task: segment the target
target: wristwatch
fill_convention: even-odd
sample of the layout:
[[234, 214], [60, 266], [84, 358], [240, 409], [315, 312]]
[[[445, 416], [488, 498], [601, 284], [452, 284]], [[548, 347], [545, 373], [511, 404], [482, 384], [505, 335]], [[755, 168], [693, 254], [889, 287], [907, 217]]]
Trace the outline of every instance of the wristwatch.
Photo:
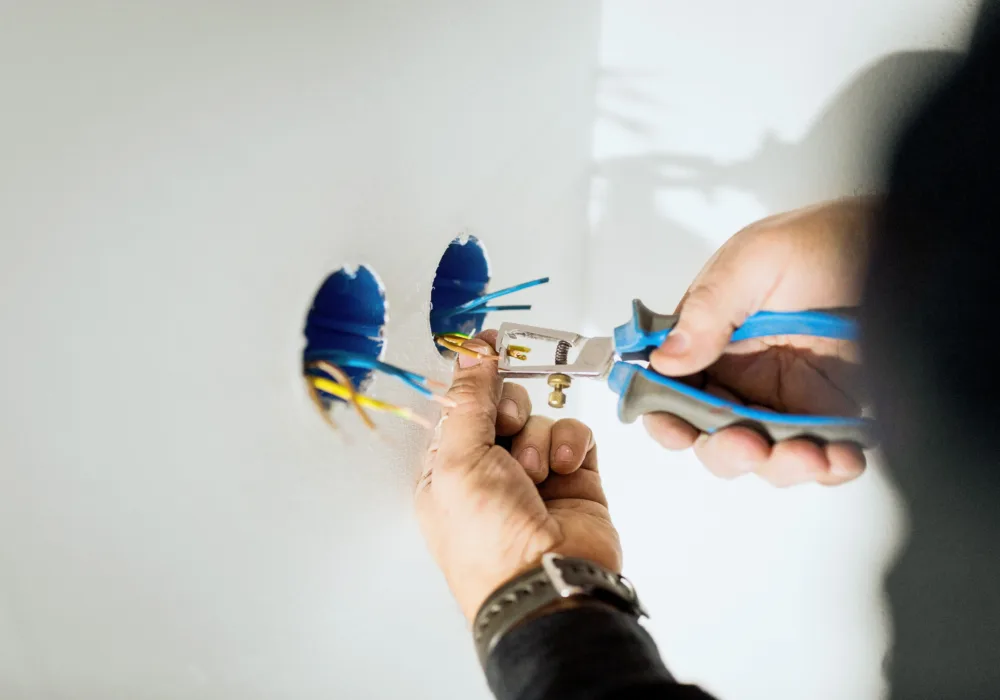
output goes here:
[[631, 583], [625, 578], [585, 559], [565, 557], [554, 553], [546, 553], [542, 558], [540, 566], [509, 581], [498, 589], [483, 603], [473, 622], [473, 635], [480, 662], [484, 668], [489, 655], [503, 636], [516, 625], [546, 607], [562, 599], [580, 598], [598, 600], [638, 619], [647, 616]]

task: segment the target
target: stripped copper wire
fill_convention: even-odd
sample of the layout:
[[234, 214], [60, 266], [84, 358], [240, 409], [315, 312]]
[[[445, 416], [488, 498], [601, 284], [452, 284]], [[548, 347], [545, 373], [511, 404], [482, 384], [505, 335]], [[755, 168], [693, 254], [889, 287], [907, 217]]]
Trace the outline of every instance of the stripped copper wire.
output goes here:
[[470, 340], [468, 335], [457, 333], [442, 333], [434, 336], [435, 342], [439, 345], [453, 352], [467, 356], [496, 361], [498, 359], [495, 355], [491, 355], [480, 352], [470, 348], [465, 348], [464, 344]]
[[530, 348], [524, 346], [512, 345], [507, 346], [507, 354], [517, 360], [527, 361]]

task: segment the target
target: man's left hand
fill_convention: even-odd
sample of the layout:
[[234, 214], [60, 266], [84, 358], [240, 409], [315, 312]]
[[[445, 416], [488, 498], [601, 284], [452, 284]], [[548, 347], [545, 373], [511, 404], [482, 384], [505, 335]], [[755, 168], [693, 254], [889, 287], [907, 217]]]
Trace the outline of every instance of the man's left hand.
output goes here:
[[[558, 421], [531, 415], [531, 402], [522, 386], [501, 382], [496, 362], [461, 356], [448, 395], [455, 403], [443, 415], [427, 455], [415, 496], [417, 513], [429, 547], [467, 619], [471, 621], [485, 599], [505, 582], [538, 565], [543, 554], [550, 552], [588, 559], [613, 571], [621, 571], [621, 550], [617, 532], [612, 524], [597, 467], [597, 454], [592, 432], [586, 425], [570, 418]], [[492, 356], [495, 332], [487, 332], [466, 346]], [[512, 438], [510, 451], [495, 444], [497, 436]]]

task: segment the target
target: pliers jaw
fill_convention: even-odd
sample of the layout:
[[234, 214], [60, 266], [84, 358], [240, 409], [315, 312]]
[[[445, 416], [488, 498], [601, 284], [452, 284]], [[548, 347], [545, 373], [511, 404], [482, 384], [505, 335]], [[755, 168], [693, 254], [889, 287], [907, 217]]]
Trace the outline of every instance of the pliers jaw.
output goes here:
[[[498, 355], [498, 366], [501, 376], [509, 378], [534, 378], [564, 375], [574, 378], [606, 379], [616, 358], [614, 343], [611, 337], [585, 337], [576, 333], [541, 327], [505, 322], [498, 329], [496, 344]], [[551, 364], [532, 365], [515, 359], [510, 348], [525, 340], [536, 340], [552, 344], [555, 349]]]

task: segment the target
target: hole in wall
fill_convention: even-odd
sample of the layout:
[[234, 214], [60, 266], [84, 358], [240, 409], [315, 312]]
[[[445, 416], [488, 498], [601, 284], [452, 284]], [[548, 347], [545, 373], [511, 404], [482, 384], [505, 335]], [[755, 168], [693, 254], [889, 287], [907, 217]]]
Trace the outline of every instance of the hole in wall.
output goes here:
[[[308, 312], [304, 331], [306, 343], [303, 353], [303, 365], [314, 360], [323, 359], [324, 354], [337, 351], [357, 353], [378, 361], [385, 350], [384, 329], [387, 318], [387, 307], [383, 285], [374, 271], [365, 264], [355, 268], [346, 266], [330, 274], [321, 285]], [[360, 391], [370, 381], [373, 371], [369, 368], [349, 366], [342, 369]], [[341, 402], [340, 398], [317, 390], [324, 403]]]
[[[435, 274], [431, 294], [430, 324], [432, 336], [444, 333], [459, 333], [471, 336], [481, 332], [485, 319], [485, 314], [461, 314], [447, 315], [443, 312], [453, 309], [484, 295], [490, 280], [490, 268], [485, 247], [478, 238], [471, 236], [458, 237], [451, 241], [441, 258]], [[450, 358], [454, 353], [443, 347], [437, 346], [442, 355]]]

